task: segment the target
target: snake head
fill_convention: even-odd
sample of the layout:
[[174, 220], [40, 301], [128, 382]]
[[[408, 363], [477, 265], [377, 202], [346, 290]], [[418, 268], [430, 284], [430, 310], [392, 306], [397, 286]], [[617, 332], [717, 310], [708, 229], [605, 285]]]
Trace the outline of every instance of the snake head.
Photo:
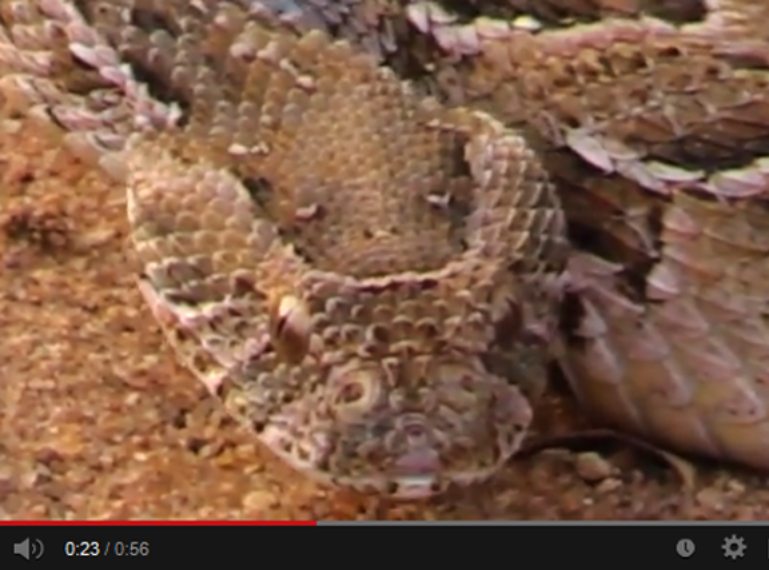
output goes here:
[[368, 494], [382, 495], [397, 499], [420, 499], [442, 493], [454, 484], [463, 486], [489, 479], [519, 447], [532, 416], [528, 402], [518, 389], [505, 380], [486, 371], [480, 361], [452, 356], [428, 355], [409, 358], [388, 357], [380, 360], [352, 359], [323, 372], [323, 389], [304, 399], [293, 402], [271, 417], [261, 434], [262, 441], [295, 468], [333, 485]]

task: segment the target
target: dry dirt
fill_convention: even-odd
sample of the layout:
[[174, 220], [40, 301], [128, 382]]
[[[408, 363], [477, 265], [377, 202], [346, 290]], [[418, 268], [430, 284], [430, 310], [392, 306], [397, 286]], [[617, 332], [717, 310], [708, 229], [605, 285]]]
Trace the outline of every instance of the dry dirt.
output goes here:
[[[587, 440], [579, 450], [553, 449], [517, 459], [491, 483], [424, 503], [395, 504], [328, 491], [295, 474], [256, 445], [255, 440], [228, 421], [191, 375], [177, 365], [137, 292], [125, 246], [127, 234], [123, 190], [52, 144], [50, 135], [24, 121], [5, 120], [0, 133], [0, 453], [0, 519], [482, 519], [769, 519], [769, 497], [764, 476], [697, 460], [697, 479], [692, 489], [685, 488], [674, 470], [657, 459], [621, 444]], [[569, 399], [553, 395], [537, 413], [540, 431], [561, 434], [580, 422]]]

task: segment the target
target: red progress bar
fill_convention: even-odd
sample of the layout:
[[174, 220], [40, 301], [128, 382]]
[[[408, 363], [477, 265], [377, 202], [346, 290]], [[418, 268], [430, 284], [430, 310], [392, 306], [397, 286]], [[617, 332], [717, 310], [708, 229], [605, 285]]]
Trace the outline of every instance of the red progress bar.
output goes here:
[[138, 521], [135, 520], [127, 521], [42, 521], [0, 521], [0, 526], [317, 526], [317, 521], [160, 521], [156, 520]]

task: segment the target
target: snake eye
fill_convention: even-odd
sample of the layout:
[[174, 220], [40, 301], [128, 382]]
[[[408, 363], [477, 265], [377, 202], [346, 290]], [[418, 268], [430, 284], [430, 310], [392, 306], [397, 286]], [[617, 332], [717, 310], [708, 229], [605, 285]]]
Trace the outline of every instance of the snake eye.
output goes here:
[[277, 302], [272, 305], [270, 312], [270, 330], [273, 344], [280, 357], [291, 364], [297, 364], [301, 362], [309, 351], [312, 329], [312, 319], [305, 303], [296, 297], [290, 295], [281, 297]]
[[343, 371], [330, 379], [331, 395], [330, 403], [338, 413], [352, 418], [367, 413], [375, 404], [380, 392], [379, 376], [375, 370], [364, 368], [357, 368], [351, 370]]
[[365, 391], [360, 382], [351, 382], [342, 386], [337, 394], [336, 403], [343, 405], [351, 405], [360, 400], [365, 395]]

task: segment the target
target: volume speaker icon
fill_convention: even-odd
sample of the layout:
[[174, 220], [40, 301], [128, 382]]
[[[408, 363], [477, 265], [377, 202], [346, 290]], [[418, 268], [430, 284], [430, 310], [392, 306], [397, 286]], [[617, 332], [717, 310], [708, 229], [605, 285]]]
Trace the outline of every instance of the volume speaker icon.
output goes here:
[[21, 556], [27, 560], [34, 559], [36, 560], [41, 558], [44, 552], [44, 546], [42, 541], [38, 539], [34, 539], [31, 543], [29, 538], [27, 538], [22, 541], [14, 544], [13, 551], [15, 555]]

